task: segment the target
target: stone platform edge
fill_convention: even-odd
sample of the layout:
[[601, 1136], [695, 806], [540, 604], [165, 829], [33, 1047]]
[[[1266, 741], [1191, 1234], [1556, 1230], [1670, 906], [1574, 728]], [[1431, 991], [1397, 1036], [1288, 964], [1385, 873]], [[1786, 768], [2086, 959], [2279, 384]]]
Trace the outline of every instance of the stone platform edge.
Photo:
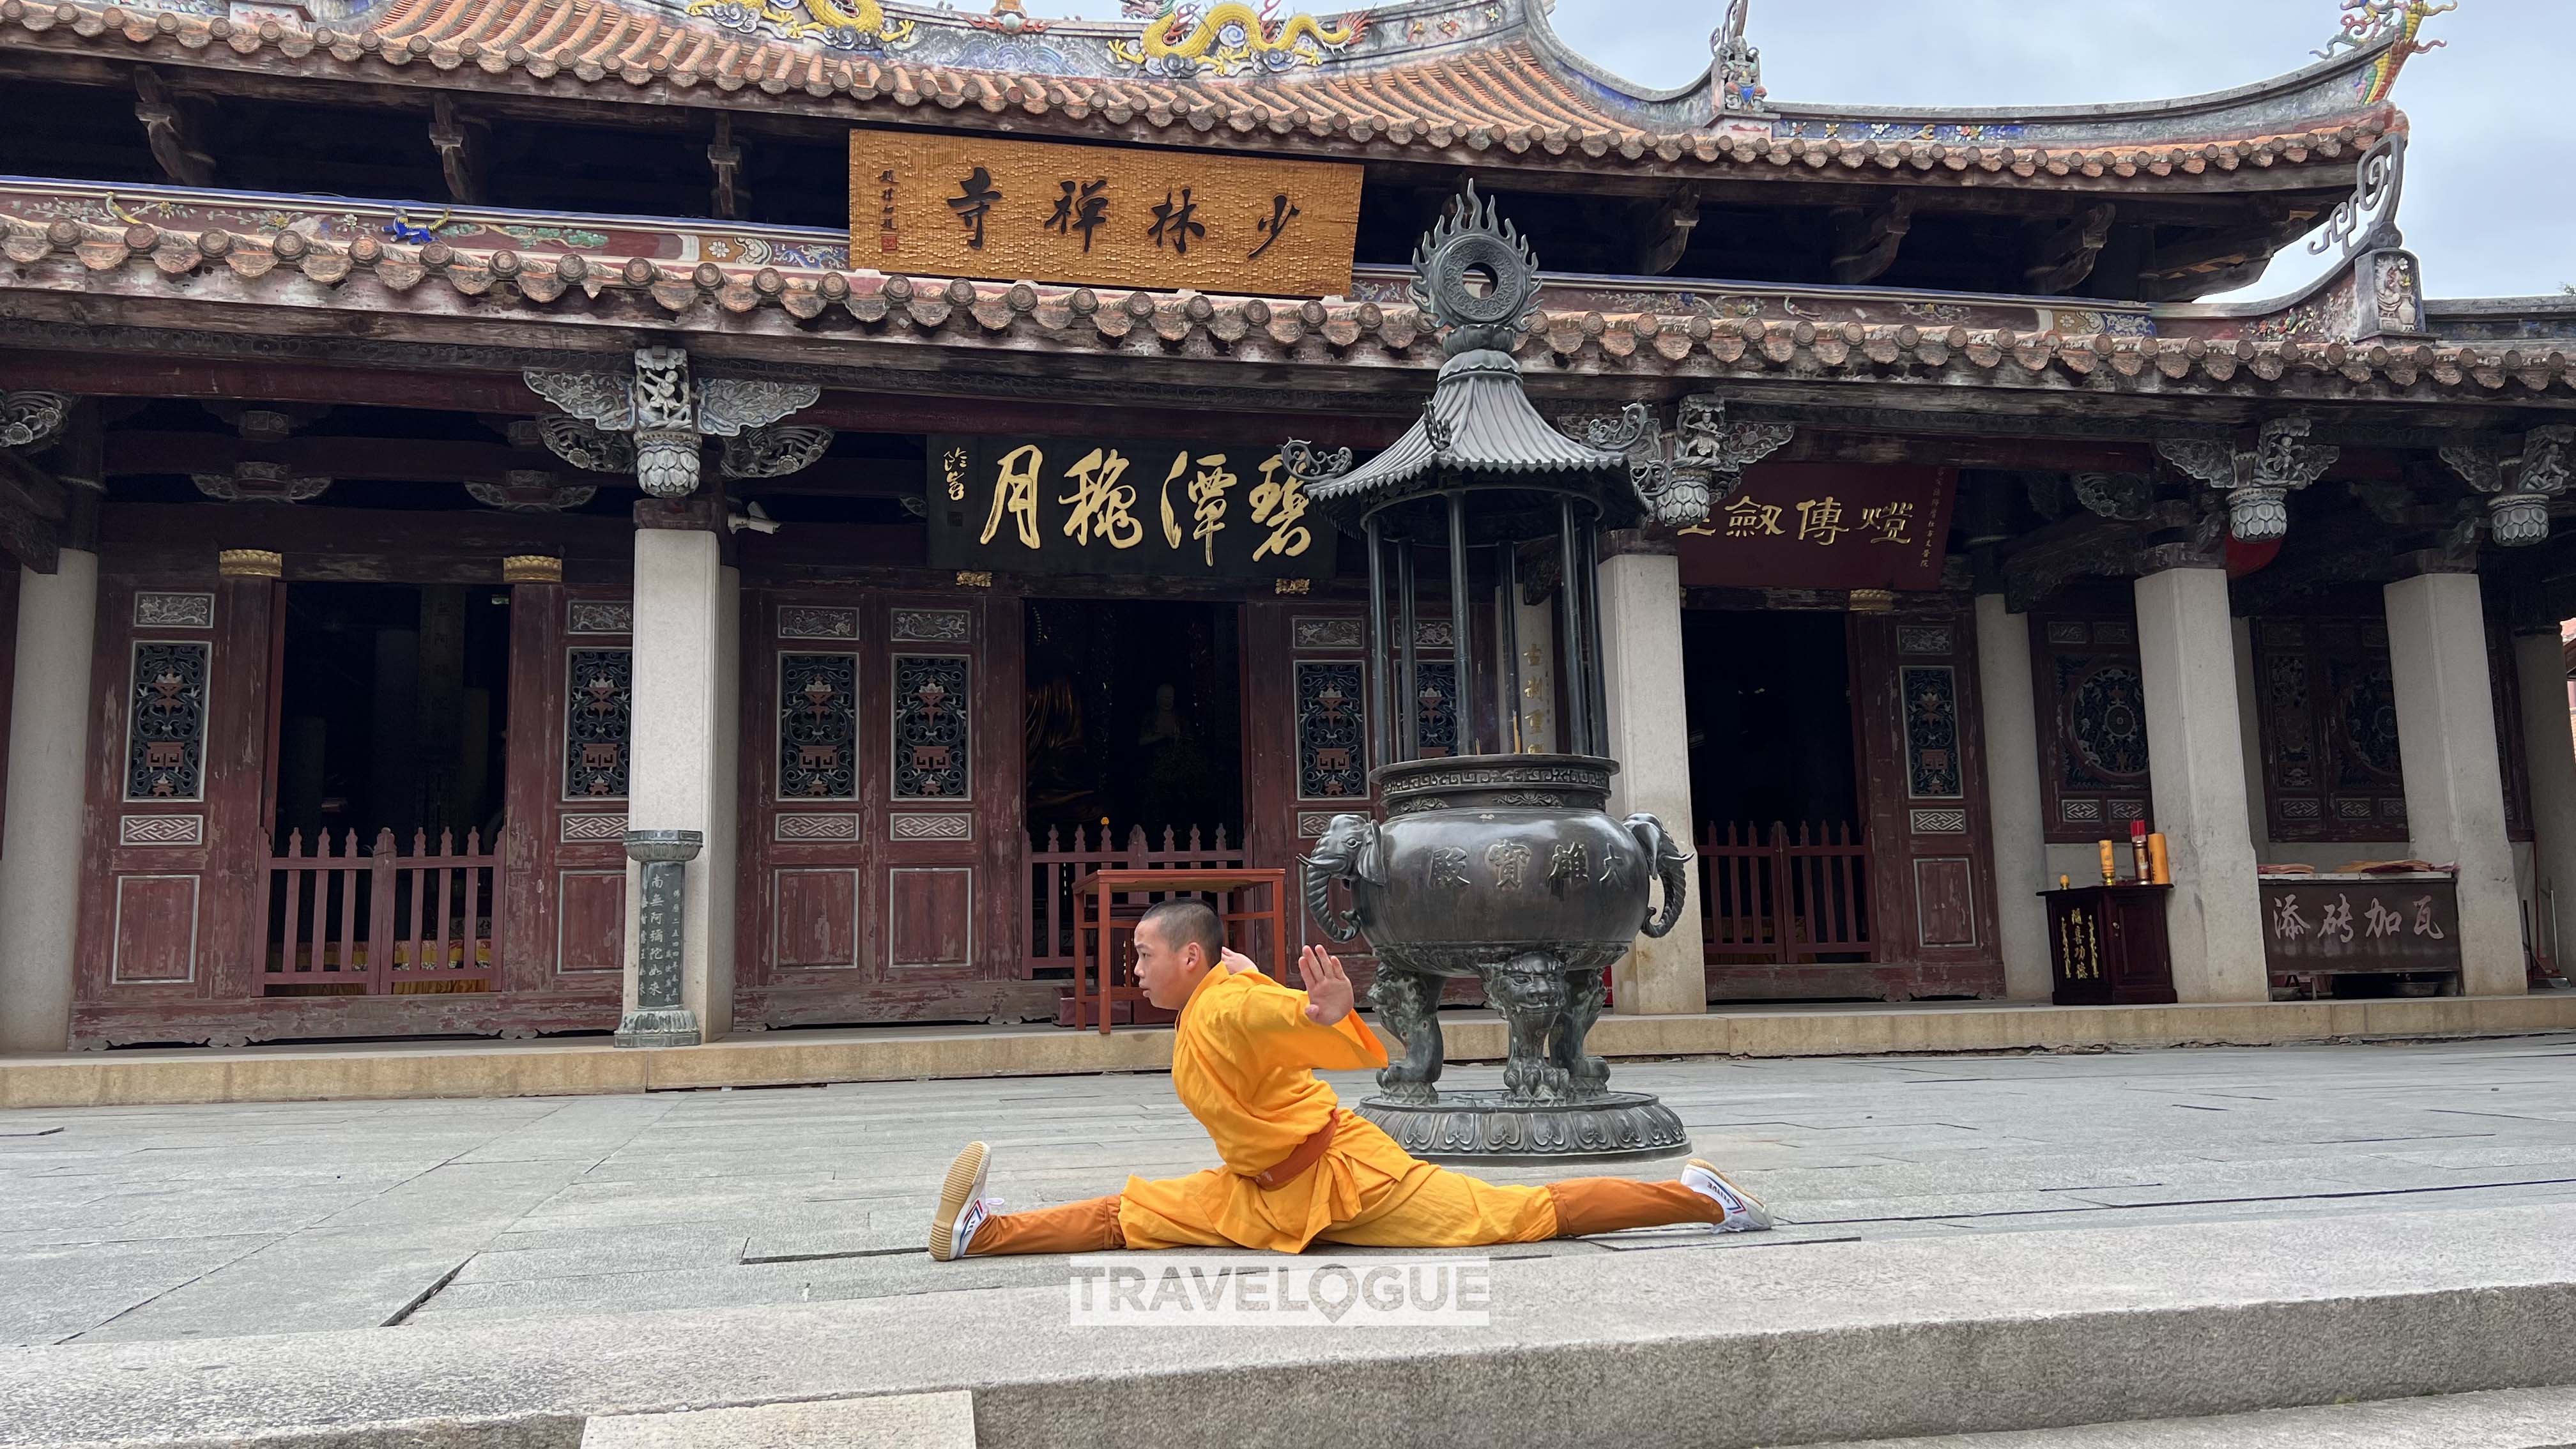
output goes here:
[[[242, 1102], [573, 1095], [851, 1082], [1168, 1070], [1169, 1029], [1131, 1029], [1111, 1033], [962, 1028], [952, 1031], [749, 1034], [698, 1047], [624, 1051], [595, 1040], [466, 1046], [391, 1044], [334, 1048], [252, 1048], [0, 1056], [0, 1109]], [[2112, 1007], [1968, 1004], [1825, 1011], [1738, 1010], [1686, 1015], [1601, 1017], [1586, 1043], [1595, 1053], [1618, 1058], [1852, 1056], [1996, 1051], [2274, 1045], [2354, 1040], [2500, 1036], [2576, 1031], [2576, 991], [2524, 996]], [[1449, 1062], [1496, 1062], [1504, 1053], [1504, 1029], [1498, 1019], [1477, 1016], [1443, 1020]]]

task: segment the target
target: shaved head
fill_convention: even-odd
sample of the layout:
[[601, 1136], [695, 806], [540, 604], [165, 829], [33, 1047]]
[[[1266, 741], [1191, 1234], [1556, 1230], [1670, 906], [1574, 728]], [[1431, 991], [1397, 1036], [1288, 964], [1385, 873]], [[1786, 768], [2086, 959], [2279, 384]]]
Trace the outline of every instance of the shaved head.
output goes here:
[[1216, 912], [1202, 899], [1195, 897], [1174, 897], [1155, 904], [1140, 919], [1139, 926], [1150, 923], [1155, 926], [1163, 944], [1176, 953], [1192, 943], [1203, 948], [1203, 965], [1213, 966], [1222, 954], [1224, 943], [1222, 927]]

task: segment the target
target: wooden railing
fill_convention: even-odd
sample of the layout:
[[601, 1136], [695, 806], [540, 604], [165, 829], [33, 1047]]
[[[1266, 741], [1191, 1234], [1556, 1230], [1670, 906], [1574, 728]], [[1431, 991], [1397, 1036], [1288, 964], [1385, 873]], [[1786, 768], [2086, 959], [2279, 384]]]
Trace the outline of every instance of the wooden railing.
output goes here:
[[309, 853], [300, 831], [290, 833], [283, 853], [268, 860], [267, 877], [271, 944], [263, 984], [269, 995], [407, 994], [494, 989], [499, 841], [486, 850], [477, 832], [468, 832], [460, 852], [452, 831], [441, 831], [433, 853], [427, 832], [415, 831], [409, 855], [400, 853], [394, 832], [385, 828], [362, 853], [354, 829], [337, 842], [324, 830]]
[[1869, 846], [1850, 825], [1798, 826], [1794, 838], [1785, 824], [1773, 822], [1766, 842], [1755, 825], [1704, 826], [1699, 844], [1700, 901], [1705, 957], [1712, 963], [1815, 961], [1821, 955], [1868, 957], [1872, 949], [1869, 918]]
[[1030, 978], [1043, 968], [1059, 968], [1069, 977], [1085, 944], [1078, 939], [1074, 891], [1081, 879], [1101, 869], [1232, 869], [1247, 864], [1242, 845], [1229, 843], [1226, 827], [1217, 826], [1210, 840], [1194, 825], [1182, 837], [1169, 825], [1162, 829], [1158, 847], [1143, 826], [1131, 827], [1122, 843], [1106, 825], [1094, 832], [1087, 827], [1076, 827], [1068, 844], [1057, 829], [1049, 828], [1042, 845], [1034, 835], [1024, 836], [1023, 919], [1027, 924], [1026, 949], [1019, 975]]

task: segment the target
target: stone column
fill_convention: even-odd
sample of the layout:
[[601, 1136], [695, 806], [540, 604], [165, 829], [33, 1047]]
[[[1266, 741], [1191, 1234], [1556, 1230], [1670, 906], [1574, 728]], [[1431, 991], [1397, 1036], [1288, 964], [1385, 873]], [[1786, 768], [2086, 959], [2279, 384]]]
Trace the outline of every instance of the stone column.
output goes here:
[[2570, 915], [2558, 908], [2559, 893], [2576, 891], [2576, 739], [2572, 739], [2567, 674], [2560, 631], [2554, 622], [2541, 631], [2516, 635], [2513, 645], [2535, 837], [2535, 890], [2532, 908], [2537, 943], [2549, 949], [2564, 969], [2566, 955], [2561, 928]]
[[[1598, 577], [1609, 735], [1607, 752], [1622, 766], [1614, 781], [1612, 814], [1652, 813], [1687, 847], [1696, 834], [1690, 790], [1678, 561], [1670, 546], [1620, 533], [1605, 540], [1606, 546], [1625, 550], [1600, 562]], [[1698, 902], [1693, 900], [1668, 935], [1655, 941], [1641, 937], [1613, 970], [1613, 1010], [1625, 1014], [1692, 1014], [1706, 1010], [1705, 968]]]
[[[711, 852], [688, 864], [681, 916], [681, 1008], [710, 1039], [729, 1023], [732, 987], [730, 883], [720, 896], [714, 877], [730, 873], [736, 784], [726, 764], [727, 713], [739, 707], [726, 683], [736, 671], [724, 568], [720, 559], [721, 495], [709, 493], [686, 499], [647, 498], [636, 504], [629, 830], [637, 832], [693, 831], [710, 844], [722, 841], [722, 858]], [[639, 871], [630, 865], [626, 961], [628, 1010], [637, 1007]], [[665, 1022], [656, 1044], [677, 1044], [674, 1027]]]
[[62, 547], [54, 574], [21, 570], [14, 664], [14, 701], [9, 731], [6, 818], [0, 829], [0, 1051], [62, 1051], [69, 1045], [92, 695], [91, 672], [98, 606], [98, 555], [89, 549]]
[[2168, 843], [2173, 886], [2168, 906], [2168, 931], [2177, 996], [2185, 1003], [2268, 1000], [2255, 858], [2251, 840], [2236, 659], [2225, 572], [2217, 562], [2197, 557], [2147, 574], [2135, 583], [2143, 687], [2150, 747], [2154, 817]]
[[2042, 760], [2035, 703], [2028, 615], [2011, 613], [2001, 592], [1976, 596], [1977, 654], [1987, 760], [1993, 866], [1997, 894], [1999, 933], [2008, 999], [2046, 1001], [2054, 992], [2046, 907], [2037, 893], [2048, 887], [2041, 781]]
[[2501, 769], [2479, 578], [2472, 572], [2426, 572], [2387, 585], [2384, 594], [2412, 854], [2431, 862], [2456, 863], [2463, 987], [2471, 995], [2520, 995], [2526, 988], [2518, 893], [2505, 821]]

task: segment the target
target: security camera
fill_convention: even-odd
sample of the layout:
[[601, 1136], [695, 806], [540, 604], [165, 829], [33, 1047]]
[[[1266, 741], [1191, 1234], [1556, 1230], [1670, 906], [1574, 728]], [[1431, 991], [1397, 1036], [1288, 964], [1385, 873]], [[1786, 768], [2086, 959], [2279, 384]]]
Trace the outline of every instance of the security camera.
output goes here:
[[729, 511], [727, 521], [730, 530], [736, 532], [749, 529], [765, 535], [776, 534], [781, 526], [779, 522], [771, 518], [758, 501], [748, 502], [741, 511]]

